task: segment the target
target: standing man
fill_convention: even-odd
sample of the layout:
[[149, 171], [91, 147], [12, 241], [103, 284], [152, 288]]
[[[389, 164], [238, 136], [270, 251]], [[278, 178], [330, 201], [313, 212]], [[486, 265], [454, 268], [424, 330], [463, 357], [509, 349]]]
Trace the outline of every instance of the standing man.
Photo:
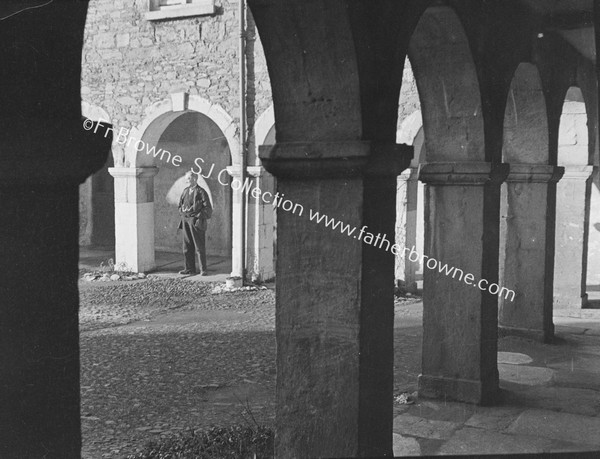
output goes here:
[[178, 209], [181, 216], [179, 228], [183, 230], [183, 239], [184, 269], [178, 273], [183, 275], [196, 274], [195, 257], [194, 253], [197, 253], [200, 270], [199, 275], [205, 275], [207, 269], [206, 258], [205, 235], [207, 227], [207, 220], [212, 216], [212, 207], [207, 193], [203, 188], [198, 185], [196, 176], [192, 171], [188, 171], [185, 175], [187, 186], [184, 190], [180, 198]]

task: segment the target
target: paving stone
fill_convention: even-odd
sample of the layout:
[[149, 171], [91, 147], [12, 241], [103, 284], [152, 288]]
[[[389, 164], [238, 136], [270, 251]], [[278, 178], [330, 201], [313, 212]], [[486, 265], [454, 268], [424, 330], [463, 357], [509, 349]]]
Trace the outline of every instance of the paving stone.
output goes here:
[[465, 423], [466, 426], [490, 430], [501, 431], [507, 428], [510, 424], [514, 422], [522, 410], [518, 408], [490, 407], [479, 407], [477, 412], [470, 417]]
[[531, 435], [572, 442], [591, 445], [600, 446], [600, 418], [596, 417], [583, 416], [569, 413], [561, 413], [552, 411], [540, 410], [527, 410], [520, 415], [517, 419], [507, 430], [508, 432], [525, 435]]
[[563, 370], [555, 373], [552, 381], [553, 385], [571, 388], [578, 388], [595, 390], [599, 389], [600, 373], [585, 371], [576, 369], [572, 371]]
[[406, 437], [396, 433], [393, 433], [393, 452], [394, 456], [417, 456], [421, 455], [421, 449], [418, 442], [414, 438]]
[[586, 330], [583, 328], [572, 326], [565, 326], [557, 325], [559, 326], [555, 326], [555, 333], [558, 334], [583, 334]]
[[540, 367], [504, 364], [499, 363], [498, 368], [500, 379], [518, 384], [534, 386], [547, 384], [551, 381], [554, 373], [552, 369]]
[[560, 362], [551, 363], [547, 365], [549, 368], [563, 370], [571, 372], [572, 371], [583, 371], [596, 373], [600, 374], [600, 360], [598, 357], [576, 356], [565, 360]]
[[393, 431], [403, 435], [440, 440], [449, 439], [454, 431], [461, 425], [455, 422], [431, 420], [415, 416], [403, 414], [395, 418], [393, 424]]
[[471, 454], [499, 454], [532, 453], [540, 453], [550, 450], [552, 443], [549, 439], [530, 436], [511, 435], [468, 427], [466, 427], [457, 431], [439, 450], [439, 454], [451, 454], [456, 455]]
[[498, 352], [498, 364], [511, 364], [516, 365], [529, 364], [534, 360], [526, 354], [510, 352]]
[[536, 408], [590, 416], [596, 416], [600, 411], [600, 403], [598, 392], [594, 390], [573, 388], [534, 386], [526, 386], [509, 383], [502, 381], [501, 386], [503, 393], [504, 403], [511, 406], [519, 407]]
[[456, 422], [457, 423], [464, 423], [476, 411], [476, 406], [463, 403], [438, 401], [432, 400], [421, 400], [416, 404], [410, 406], [406, 413], [413, 416], [425, 418], [431, 420]]

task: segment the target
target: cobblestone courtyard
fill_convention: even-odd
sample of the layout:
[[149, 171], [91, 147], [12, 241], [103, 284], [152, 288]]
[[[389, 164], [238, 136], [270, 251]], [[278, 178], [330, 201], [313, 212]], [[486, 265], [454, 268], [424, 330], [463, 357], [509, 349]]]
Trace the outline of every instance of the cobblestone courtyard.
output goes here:
[[[80, 320], [81, 328], [83, 457], [93, 459], [105, 457], [121, 458], [139, 449], [149, 440], [171, 435], [178, 431], [218, 425], [253, 423], [252, 416], [260, 423], [272, 426], [274, 421], [275, 361], [275, 298], [274, 289], [212, 294], [214, 285], [175, 279], [159, 279], [151, 277], [147, 280], [130, 282], [80, 282], [81, 300]], [[408, 319], [407, 325], [412, 325], [397, 340], [397, 358], [402, 360], [404, 370], [396, 378], [397, 391], [415, 391], [420, 358], [420, 317], [418, 305], [398, 302], [397, 315]]]
[[[273, 427], [275, 410], [275, 293], [273, 287], [254, 291], [218, 292], [214, 287], [220, 284], [151, 276], [145, 280], [126, 282], [80, 282], [81, 373], [83, 444], [83, 458], [122, 458], [142, 448], [148, 441], [168, 437], [186, 429], [258, 423]], [[498, 358], [503, 400], [502, 406], [486, 408], [457, 403], [419, 400], [410, 395], [417, 389], [417, 377], [421, 368], [422, 303], [406, 298], [395, 301], [395, 372], [394, 393], [397, 402], [394, 407], [394, 451], [397, 455], [582, 451], [597, 450], [600, 445], [600, 400], [597, 384], [600, 371], [600, 328], [594, 312], [587, 318], [556, 317], [558, 342], [550, 346], [510, 337], [500, 340]]]

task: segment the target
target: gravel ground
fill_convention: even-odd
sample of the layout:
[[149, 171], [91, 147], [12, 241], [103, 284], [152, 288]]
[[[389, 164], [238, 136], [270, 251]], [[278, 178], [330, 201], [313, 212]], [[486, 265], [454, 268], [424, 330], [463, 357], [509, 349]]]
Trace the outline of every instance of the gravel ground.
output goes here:
[[[150, 279], [125, 282], [80, 282], [81, 372], [83, 457], [87, 459], [106, 458], [123, 458], [139, 449], [148, 441], [171, 435], [178, 431], [220, 425], [255, 422], [273, 426], [275, 381], [274, 290], [263, 290], [212, 294], [213, 284], [186, 281], [179, 279]], [[415, 390], [420, 358], [420, 329], [412, 323], [419, 320], [420, 308], [414, 299], [398, 299], [396, 303], [397, 320], [403, 328], [396, 330], [396, 372], [395, 388], [397, 393]]]

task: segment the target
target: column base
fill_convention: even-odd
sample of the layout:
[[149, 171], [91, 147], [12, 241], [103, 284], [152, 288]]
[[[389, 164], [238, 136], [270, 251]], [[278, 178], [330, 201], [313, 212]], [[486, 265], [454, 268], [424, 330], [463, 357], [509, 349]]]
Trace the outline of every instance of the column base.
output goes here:
[[499, 338], [510, 336], [515, 336], [532, 340], [544, 343], [548, 343], [552, 341], [554, 337], [554, 325], [548, 330], [519, 328], [515, 327], [505, 326], [499, 324], [498, 330], [498, 334]]
[[489, 385], [477, 380], [456, 379], [437, 376], [430, 376], [421, 374], [418, 378], [418, 391], [419, 397], [449, 400], [484, 405], [493, 405], [499, 402], [500, 398], [500, 392], [498, 382], [491, 387], [484, 388]]
[[575, 295], [570, 298], [566, 296], [554, 296], [553, 305], [553, 310], [580, 310], [584, 308], [588, 305], [588, 293], [578, 298]]

